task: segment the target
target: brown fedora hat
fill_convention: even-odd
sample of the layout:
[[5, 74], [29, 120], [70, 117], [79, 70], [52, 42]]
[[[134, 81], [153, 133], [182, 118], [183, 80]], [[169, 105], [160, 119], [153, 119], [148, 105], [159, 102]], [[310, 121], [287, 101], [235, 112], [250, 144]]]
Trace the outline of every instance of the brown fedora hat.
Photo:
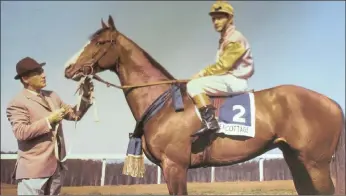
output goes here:
[[26, 57], [22, 59], [17, 63], [16, 67], [17, 75], [13, 78], [17, 80], [21, 77], [21, 76], [31, 71], [41, 67], [45, 65], [46, 64], [45, 62], [41, 63], [39, 63], [35, 60], [29, 57]]

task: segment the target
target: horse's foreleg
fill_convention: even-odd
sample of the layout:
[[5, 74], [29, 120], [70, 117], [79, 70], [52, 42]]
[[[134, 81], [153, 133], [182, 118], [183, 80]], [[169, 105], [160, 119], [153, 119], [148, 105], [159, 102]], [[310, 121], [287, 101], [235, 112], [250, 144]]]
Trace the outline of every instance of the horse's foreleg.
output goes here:
[[167, 159], [163, 161], [162, 166], [164, 176], [169, 192], [170, 195], [187, 195], [187, 167], [184, 166], [176, 163], [170, 160]]

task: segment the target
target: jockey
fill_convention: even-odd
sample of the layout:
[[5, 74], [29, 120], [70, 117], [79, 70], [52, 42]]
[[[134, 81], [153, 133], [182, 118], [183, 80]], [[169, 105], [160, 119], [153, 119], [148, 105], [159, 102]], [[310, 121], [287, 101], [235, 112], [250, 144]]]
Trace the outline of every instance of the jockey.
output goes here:
[[246, 38], [238, 31], [235, 28], [233, 17], [234, 16], [233, 7], [225, 1], [218, 1], [212, 5], [209, 15], [211, 16], [215, 30], [221, 34], [218, 51], [217, 52], [216, 63], [208, 66], [195, 75], [187, 84], [187, 92], [192, 98], [198, 109], [201, 115], [203, 127], [198, 132], [192, 135], [196, 135], [206, 131], [217, 131], [219, 128], [218, 122], [215, 117], [215, 109], [212, 105], [209, 96], [226, 96], [234, 94], [239, 94], [247, 90], [248, 84], [247, 80], [254, 74], [253, 60], [249, 44]]

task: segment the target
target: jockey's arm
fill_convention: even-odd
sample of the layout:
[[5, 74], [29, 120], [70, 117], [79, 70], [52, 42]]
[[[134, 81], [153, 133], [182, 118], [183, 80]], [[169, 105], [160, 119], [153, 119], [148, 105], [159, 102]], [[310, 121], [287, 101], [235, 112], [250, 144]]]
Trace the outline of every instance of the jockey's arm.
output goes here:
[[231, 69], [235, 63], [246, 51], [246, 49], [240, 44], [242, 43], [234, 42], [229, 42], [225, 47], [222, 54], [218, 59], [216, 63], [209, 66], [199, 72], [199, 76], [207, 76], [221, 74], [225, 73]]

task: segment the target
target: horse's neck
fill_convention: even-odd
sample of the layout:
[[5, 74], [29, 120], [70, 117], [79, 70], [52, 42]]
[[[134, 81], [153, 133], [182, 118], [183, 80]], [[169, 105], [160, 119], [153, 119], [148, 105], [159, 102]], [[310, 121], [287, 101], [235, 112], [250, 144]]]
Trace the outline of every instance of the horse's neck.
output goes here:
[[[125, 37], [122, 40], [122, 45], [124, 50], [127, 54], [120, 66], [119, 75], [120, 82], [124, 85], [134, 85], [174, 79], [171, 75], [143, 50], [129, 39]], [[154, 101], [154, 100], [164, 92], [169, 89], [170, 85], [164, 84], [159, 85], [140, 87], [133, 89], [128, 93], [126, 98], [130, 108], [136, 120], [139, 120], [145, 111]], [[126, 92], [127, 88], [123, 91]]]

